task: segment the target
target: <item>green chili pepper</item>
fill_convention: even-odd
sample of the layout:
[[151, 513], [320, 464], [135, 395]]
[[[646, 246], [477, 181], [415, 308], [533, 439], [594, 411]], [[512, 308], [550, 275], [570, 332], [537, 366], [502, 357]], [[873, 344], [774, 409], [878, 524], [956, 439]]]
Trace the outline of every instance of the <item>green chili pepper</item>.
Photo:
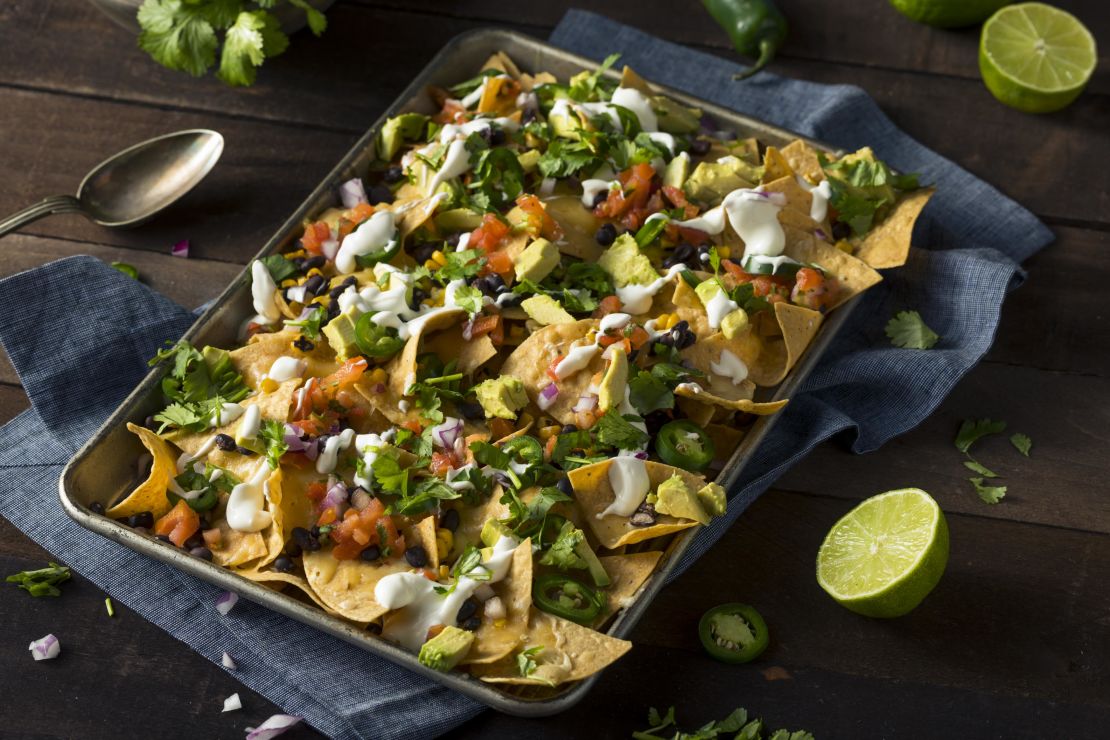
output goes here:
[[756, 57], [756, 63], [745, 72], [733, 76], [735, 80], [744, 79], [758, 72], [769, 63], [787, 36], [787, 20], [771, 0], [703, 0], [703, 4], [717, 23], [727, 32], [735, 48], [741, 55]]
[[692, 471], [701, 471], [708, 467], [715, 457], [715, 448], [712, 438], [700, 427], [688, 420], [674, 420], [662, 426], [656, 436], [655, 451], [666, 464]]
[[139, 275], [138, 270], [133, 266], [127, 263], [117, 261], [111, 262], [111, 267], [132, 278], [138, 281]]
[[359, 318], [355, 327], [355, 333], [356, 343], [361, 353], [371, 357], [389, 357], [400, 351], [404, 345], [404, 341], [386, 327], [373, 322], [372, 313], [366, 313]]
[[556, 574], [549, 574], [536, 577], [533, 587], [533, 600], [536, 606], [546, 612], [582, 624], [589, 624], [600, 614], [605, 602], [604, 597], [596, 590], [570, 577]]
[[719, 605], [705, 613], [699, 623], [699, 635], [704, 648], [713, 658], [728, 663], [747, 663], [760, 655], [768, 645], [769, 637], [766, 623], [758, 612], [749, 605], [737, 603]]

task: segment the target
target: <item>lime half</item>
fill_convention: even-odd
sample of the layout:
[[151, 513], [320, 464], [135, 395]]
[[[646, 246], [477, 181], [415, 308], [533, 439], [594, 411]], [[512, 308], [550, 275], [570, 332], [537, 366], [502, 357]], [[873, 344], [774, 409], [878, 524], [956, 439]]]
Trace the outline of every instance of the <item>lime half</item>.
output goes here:
[[827, 535], [819, 550], [817, 560], [817, 577], [819, 585], [839, 603], [854, 612], [873, 617], [894, 617], [904, 615], [917, 606], [939, 581], [946, 567], [949, 551], [948, 528], [942, 511], [930, 495], [920, 489], [908, 488], [879, 494], [862, 502], [837, 522]]
[[979, 64], [982, 77], [988, 89], [1000, 102], [1026, 112], [1041, 113], [1056, 111], [1069, 105], [1083, 91], [1097, 64], [1096, 42], [1087, 28], [1071, 14], [1041, 3], [1025, 3], [1002, 8], [983, 25], [979, 53]]
[[997, 10], [1014, 0], [890, 0], [892, 6], [904, 15], [915, 21], [939, 28], [957, 28], [980, 23]]

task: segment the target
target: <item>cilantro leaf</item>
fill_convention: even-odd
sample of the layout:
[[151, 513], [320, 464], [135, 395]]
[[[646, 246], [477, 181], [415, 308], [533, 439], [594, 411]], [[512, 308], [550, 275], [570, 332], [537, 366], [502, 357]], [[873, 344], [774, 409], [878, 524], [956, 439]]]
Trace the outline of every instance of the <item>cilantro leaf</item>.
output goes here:
[[289, 0], [290, 4], [304, 11], [306, 15], [306, 20], [309, 28], [314, 35], [318, 37], [327, 29], [327, 20], [324, 13], [312, 6], [305, 0]]
[[142, 30], [139, 37], [139, 46], [160, 64], [170, 69], [186, 72], [194, 76], [201, 76], [214, 64], [217, 45], [215, 30], [202, 9], [178, 0], [144, 0], [137, 13], [137, 19]]
[[998, 475], [975, 460], [964, 460], [963, 465], [971, 471], [987, 478], [996, 478]]
[[280, 420], [267, 419], [262, 421], [258, 435], [264, 445], [268, 464], [271, 469], [279, 468], [280, 459], [289, 448], [285, 441], [285, 425]]
[[574, 99], [583, 102], [594, 100], [600, 100], [603, 92], [607, 94], [611, 88], [615, 88], [616, 84], [605, 78], [603, 74], [620, 58], [620, 54], [613, 53], [608, 56], [594, 72], [581, 72], [570, 79], [569, 95]]
[[885, 332], [894, 346], [902, 348], [919, 349], [928, 349], [933, 347], [941, 337], [928, 327], [917, 311], [904, 311], [899, 313], [888, 322], [885, 328]]
[[976, 491], [982, 501], [989, 504], [998, 504], [1007, 492], [1007, 486], [988, 486], [984, 484], [984, 478], [980, 477], [969, 478]]
[[288, 38], [281, 30], [276, 18], [267, 11], [242, 11], [232, 26], [227, 30], [221, 55], [220, 67], [217, 74], [220, 79], [232, 86], [249, 86], [255, 82], [257, 68], [267, 58], [282, 53], [288, 46]]
[[264, 257], [260, 260], [267, 269], [275, 283], [278, 285], [283, 281], [294, 276], [298, 271], [293, 262], [280, 254], [274, 254]]
[[301, 320], [284, 322], [286, 327], [299, 327], [303, 336], [311, 340], [316, 341], [321, 337], [321, 325], [326, 321], [327, 315], [326, 309], [319, 305], [315, 305], [307, 317]]
[[556, 539], [539, 560], [541, 564], [555, 567], [560, 570], [577, 569], [585, 569], [588, 564], [575, 552], [578, 545], [586, 539], [584, 533], [568, 520], [563, 525]]
[[490, 443], [482, 441], [475, 441], [470, 444], [469, 450], [473, 453], [475, 461], [481, 465], [487, 465], [495, 469], [504, 470], [508, 468], [511, 458], [508, 453], [503, 452], [500, 448]]
[[591, 169], [601, 164], [602, 160], [587, 142], [562, 139], [556, 139], [550, 144], [537, 163], [538, 170], [545, 177], [560, 178], [570, 176], [584, 169]]
[[641, 421], [635, 417], [623, 417], [616, 410], [611, 408], [597, 421], [597, 440], [603, 444], [623, 450], [638, 450], [642, 448], [648, 443], [649, 439], [647, 432], [633, 425], [630, 420]]
[[818, 156], [831, 190], [830, 204], [837, 211], [837, 220], [849, 226], [855, 236], [862, 236], [870, 230], [876, 218], [886, 207], [895, 202], [897, 195], [894, 189], [907, 190], [918, 188], [917, 175], [894, 175], [885, 163], [872, 157], [851, 155], [830, 163], [822, 154]]
[[460, 286], [454, 293], [454, 304], [465, 310], [472, 317], [481, 313], [483, 304], [483, 294], [479, 289], [471, 286]]
[[673, 408], [675, 403], [672, 391], [654, 372], [640, 371], [628, 381], [629, 395], [629, 400], [633, 407], [643, 416], [657, 410]]
[[409, 471], [400, 465], [398, 451], [390, 447], [380, 451], [372, 464], [374, 479], [384, 492], [402, 496], [406, 496], [408, 492], [409, 478]]
[[416, 482], [410, 495], [404, 495], [399, 501], [392, 503], [392, 508], [396, 513], [404, 515], [411, 515], [423, 512], [431, 508], [440, 500], [448, 500], [460, 498], [462, 494], [435, 476], [420, 479]]
[[1020, 433], [1015, 433], [1010, 438], [1011, 444], [1024, 456], [1029, 457], [1032, 444], [1031, 438], [1024, 434]]
[[956, 436], [954, 444], [959, 451], [967, 453], [973, 444], [982, 437], [992, 434], [1002, 433], [1006, 428], [1006, 423], [1001, 421], [995, 422], [989, 419], [975, 420], [967, 419], [962, 422]]
[[482, 251], [474, 249], [469, 249], [458, 252], [443, 252], [447, 262], [432, 274], [432, 279], [442, 285], [446, 285], [453, 280], [470, 278], [478, 275], [485, 263]]
[[544, 650], [543, 645], [536, 645], [538, 646], [528, 647], [518, 653], [516, 657], [519, 674], [523, 677], [529, 677], [537, 670], [537, 664], [533, 658]]

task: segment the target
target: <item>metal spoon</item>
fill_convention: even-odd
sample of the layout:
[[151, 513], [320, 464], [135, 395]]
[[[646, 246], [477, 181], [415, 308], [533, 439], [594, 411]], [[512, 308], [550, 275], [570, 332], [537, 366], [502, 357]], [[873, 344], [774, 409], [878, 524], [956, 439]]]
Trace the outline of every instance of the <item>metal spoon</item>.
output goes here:
[[197, 129], [177, 132], [150, 139], [122, 151], [101, 163], [86, 175], [78, 188], [76, 196], [53, 196], [0, 220], [0, 236], [47, 215], [78, 211], [101, 226], [122, 227], [138, 225], [178, 200], [202, 180], [217, 162], [223, 150], [224, 139], [217, 131]]

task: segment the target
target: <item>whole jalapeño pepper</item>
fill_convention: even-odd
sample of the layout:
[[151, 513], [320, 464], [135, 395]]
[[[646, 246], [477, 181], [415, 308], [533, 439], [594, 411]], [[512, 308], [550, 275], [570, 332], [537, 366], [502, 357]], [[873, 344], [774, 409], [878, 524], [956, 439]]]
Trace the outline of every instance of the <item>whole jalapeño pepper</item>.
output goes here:
[[756, 62], [745, 72], [733, 76], [735, 80], [744, 79], [753, 75], [765, 67], [786, 38], [788, 28], [786, 18], [771, 0], [702, 0], [704, 5], [717, 23], [727, 32], [736, 50], [742, 55], [756, 58]]

